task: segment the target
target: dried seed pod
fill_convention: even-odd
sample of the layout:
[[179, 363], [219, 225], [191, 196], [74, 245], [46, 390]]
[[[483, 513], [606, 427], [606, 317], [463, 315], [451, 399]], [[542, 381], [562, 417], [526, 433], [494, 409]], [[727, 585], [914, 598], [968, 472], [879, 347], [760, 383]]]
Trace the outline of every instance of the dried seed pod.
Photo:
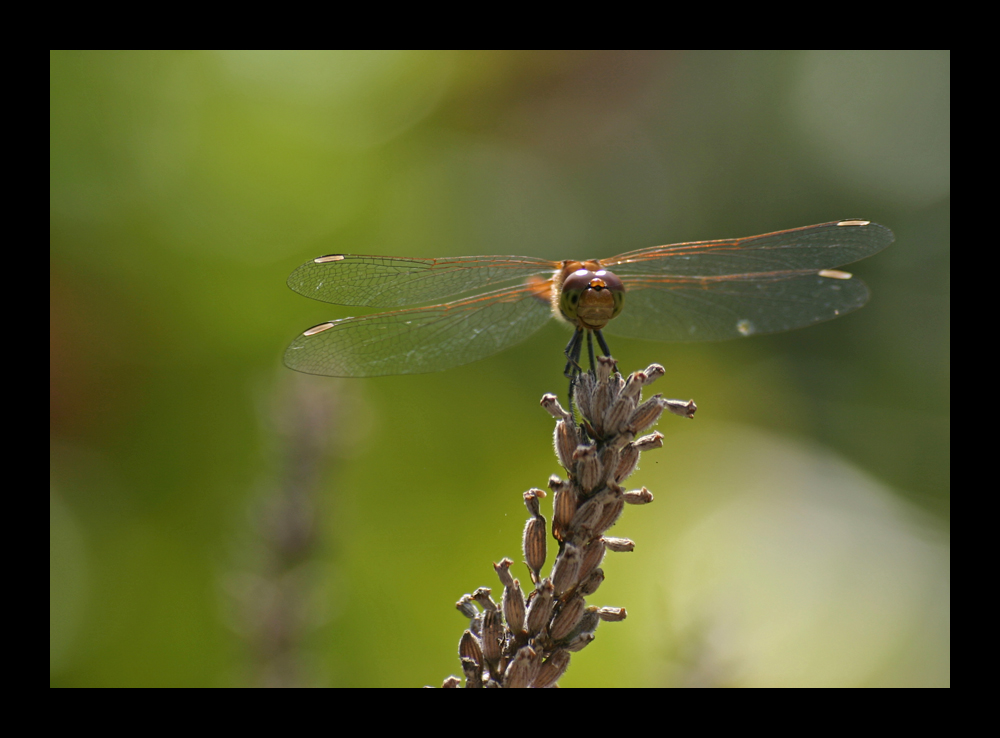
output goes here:
[[575, 422], [571, 420], [559, 420], [556, 425], [554, 442], [557, 456], [561, 465], [568, 470], [573, 469], [573, 460], [574, 454], [580, 442], [579, 434]]
[[514, 579], [510, 587], [505, 587], [502, 599], [502, 607], [509, 631], [516, 636], [522, 635], [525, 631], [525, 624], [526, 606], [524, 596], [518, 580]]
[[465, 630], [461, 638], [459, 646], [459, 655], [461, 659], [469, 659], [481, 668], [484, 662], [482, 649], [479, 640], [469, 630]]
[[663, 435], [658, 431], [651, 434], [638, 438], [634, 443], [635, 447], [641, 452], [649, 451], [649, 450], [661, 448], [663, 444]]
[[581, 561], [581, 552], [579, 546], [567, 543], [557, 557], [553, 566], [552, 577], [552, 583], [556, 597], [560, 597], [576, 585]]
[[538, 635], [547, 624], [554, 604], [554, 596], [553, 585], [549, 579], [544, 579], [536, 590], [528, 606], [526, 621], [528, 631], [531, 636]]
[[662, 365], [654, 363], [650, 365], [642, 372], [645, 376], [645, 378], [643, 382], [644, 386], [647, 386], [661, 377], [665, 374], [665, 370]]
[[565, 540], [565, 533], [576, 512], [579, 502], [579, 492], [576, 486], [571, 482], [561, 482], [554, 488], [555, 494], [553, 505], [553, 536], [559, 541]]
[[598, 384], [602, 384], [607, 383], [611, 376], [612, 372], [616, 369], [617, 363], [612, 357], [606, 356], [598, 356], [597, 361], [596, 373]]
[[603, 569], [597, 568], [585, 579], [582, 578], [577, 590], [578, 593], [585, 597], [589, 596], [595, 593], [603, 581], [605, 577]]
[[667, 406], [667, 401], [663, 400], [661, 395], [655, 395], [637, 406], [623, 426], [626, 427], [634, 433], [638, 433], [644, 430], [657, 421]]
[[[616, 454], [620, 454], [625, 447], [634, 440], [634, 434], [630, 431], [626, 429], [621, 431], [606, 441], [605, 450], [612, 451]], [[613, 469], [617, 467], [617, 460], [610, 462], [609, 467]]]
[[501, 651], [504, 638], [504, 630], [499, 611], [495, 610], [489, 610], [484, 613], [481, 647], [484, 660], [489, 665], [491, 673], [495, 672], [501, 656]]
[[624, 496], [625, 502], [629, 504], [638, 505], [647, 504], [653, 501], [654, 497], [645, 486], [638, 490], [625, 491]]
[[612, 444], [606, 446], [599, 452], [598, 457], [602, 471], [602, 478], [596, 487], [604, 485], [607, 481], [611, 471], [617, 468], [618, 460], [618, 449]]
[[636, 406], [635, 400], [623, 394], [614, 402], [609, 406], [605, 412], [602, 422], [606, 436], [614, 435], [630, 427], [629, 423]]
[[471, 631], [477, 638], [481, 638], [482, 630], [482, 626], [483, 614], [481, 613], [475, 617], [470, 620], [469, 628]]
[[567, 529], [572, 536], [581, 534], [585, 532], [592, 532], [603, 511], [605, 500], [604, 495], [599, 493], [582, 504], [577, 510]]
[[636, 371], [631, 374], [626, 381], [621, 393], [622, 398], [628, 398], [637, 404], [638, 398], [640, 397], [642, 388], [647, 382], [647, 378], [644, 372], [640, 371]]
[[572, 419], [572, 414], [565, 410], [560, 404], [555, 394], [548, 393], [542, 396], [540, 404], [545, 409], [556, 419]]
[[442, 684], [442, 688], [458, 688], [461, 684], [461, 680], [457, 677], [453, 676], [448, 676]]
[[540, 688], [553, 686], [564, 673], [568, 667], [570, 660], [570, 654], [564, 650], [556, 650], [546, 659], [542, 663], [538, 674], [535, 679], [534, 684], [535, 688]]
[[595, 387], [595, 379], [588, 373], [584, 373], [577, 377], [574, 388], [574, 395], [580, 412], [583, 418], [588, 418], [592, 417], [592, 404], [593, 394]]
[[613, 401], [613, 390], [608, 383], [604, 383], [597, 386], [592, 394], [592, 398], [590, 414], [586, 417], [591, 423], [599, 438], [605, 437], [605, 431], [603, 421], [609, 407]]
[[588, 543], [583, 549], [581, 559], [581, 566], [578, 575], [578, 580], [582, 582], [589, 577], [592, 572], [599, 566], [603, 559], [605, 554], [605, 544], [602, 538], [595, 538]]
[[512, 660], [508, 665], [505, 671], [503, 680], [505, 688], [526, 688], [531, 687], [540, 667], [540, 660], [536, 651], [529, 646], [524, 646], [517, 651]]
[[533, 488], [525, 492], [523, 496], [527, 508], [530, 515], [534, 517], [540, 517], [539, 499], [546, 497], [546, 493], [542, 489]]
[[622, 481], [634, 472], [638, 464], [639, 458], [639, 451], [634, 442], [627, 445], [621, 450], [618, 466], [615, 472], [614, 477], [615, 481], [620, 483]]
[[576, 473], [576, 479], [585, 496], [590, 493], [601, 483], [602, 470], [595, 446], [578, 446], [573, 456]]
[[567, 642], [564, 646], [565, 649], [570, 652], [579, 652], [593, 641], [595, 637], [593, 633], [580, 633]]
[[586, 608], [578, 626], [578, 632], [582, 634], [593, 634], [600, 622], [600, 618], [597, 612], [599, 608], [591, 606]]
[[616, 523], [624, 508], [624, 501], [622, 493], [614, 494], [612, 493], [603, 505], [601, 513], [594, 525], [592, 529], [596, 535], [602, 534]]
[[528, 519], [524, 531], [522, 545], [525, 563], [531, 573], [533, 583], [537, 583], [540, 578], [540, 570], [544, 566], [546, 555], [546, 526], [544, 517], [539, 516]]
[[667, 400], [667, 409], [672, 413], [679, 416], [689, 418], [693, 418], [697, 408], [696, 403], [692, 400], [687, 401], [675, 400]]
[[627, 538], [614, 538], [606, 536], [602, 539], [606, 545], [608, 550], [615, 552], [632, 552], [635, 547], [635, 543], [631, 540]]
[[609, 607], [601, 607], [597, 609], [597, 615], [602, 621], [609, 622], [618, 622], [626, 619], [627, 615], [626, 609], [623, 607], [619, 608]]
[[563, 640], [575, 629], [583, 615], [586, 607], [585, 599], [581, 596], [575, 596], [562, 604], [558, 612], [552, 619], [549, 629], [549, 636], [556, 641]]
[[480, 667], [470, 659], [463, 658], [461, 661], [463, 670], [466, 680], [466, 688], [483, 688], [482, 676], [482, 672]]
[[475, 605], [471, 594], [464, 594], [456, 603], [456, 607], [462, 615], [468, 618], [474, 618], [479, 614], [479, 610]]
[[510, 559], [506, 557], [498, 563], [493, 564], [495, 570], [503, 586], [506, 587], [511, 586], [513, 582], [509, 569], [514, 562]]
[[480, 587], [475, 590], [471, 596], [486, 612], [496, 610], [497, 607], [491, 596], [491, 588], [485, 587]]

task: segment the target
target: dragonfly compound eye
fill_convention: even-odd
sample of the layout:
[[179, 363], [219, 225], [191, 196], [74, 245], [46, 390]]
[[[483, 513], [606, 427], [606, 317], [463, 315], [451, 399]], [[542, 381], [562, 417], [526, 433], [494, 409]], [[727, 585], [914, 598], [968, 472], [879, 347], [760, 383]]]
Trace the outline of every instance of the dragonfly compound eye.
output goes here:
[[601, 329], [613, 318], [618, 315], [622, 308], [625, 289], [620, 279], [612, 273], [606, 270], [593, 271], [586, 269], [578, 269], [567, 276], [562, 285], [559, 303], [562, 315], [571, 322], [585, 329]]

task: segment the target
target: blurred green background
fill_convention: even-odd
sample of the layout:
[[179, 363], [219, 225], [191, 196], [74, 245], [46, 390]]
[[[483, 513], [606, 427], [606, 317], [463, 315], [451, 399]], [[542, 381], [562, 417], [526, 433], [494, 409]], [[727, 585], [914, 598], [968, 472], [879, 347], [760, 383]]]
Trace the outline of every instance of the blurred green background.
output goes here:
[[575, 656], [562, 686], [945, 686], [950, 683], [949, 424], [950, 56], [948, 52], [239, 52], [211, 53], [52, 52], [50, 63], [50, 684], [58, 686], [423, 686], [460, 672], [456, 645], [465, 626], [453, 602], [480, 585], [501, 589], [490, 564], [510, 555], [521, 582], [522, 493], [561, 471], [552, 452], [552, 420], [537, 404], [545, 391], [565, 395], [561, 351], [569, 335], [554, 323], [514, 349], [440, 374], [349, 381], [297, 375], [280, 364], [287, 342], [312, 324], [365, 311], [302, 299], [284, 285], [298, 264], [330, 251], [417, 256], [524, 254], [556, 259], [599, 257], [661, 243], [743, 236], [844, 218], [874, 219], [896, 231], [894, 246], [849, 268], [871, 287], [872, 301], [857, 313], [809, 329], [716, 344], [669, 344], [615, 339], [611, 347], [625, 372], [659, 361], [668, 371], [652, 390], [699, 403], [695, 421], [663, 416], [664, 449], [648, 453], [628, 486], [649, 486], [656, 502], [627, 510], [611, 533], [637, 541], [632, 554], [610, 554], [594, 604], [627, 607], [627, 621], [601, 624], [594, 644]]

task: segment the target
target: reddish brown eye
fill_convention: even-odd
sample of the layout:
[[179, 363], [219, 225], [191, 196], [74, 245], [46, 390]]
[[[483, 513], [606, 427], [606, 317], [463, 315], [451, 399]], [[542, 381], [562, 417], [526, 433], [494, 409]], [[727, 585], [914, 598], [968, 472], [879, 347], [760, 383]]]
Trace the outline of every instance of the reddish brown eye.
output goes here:
[[577, 319], [580, 302], [587, 290], [591, 288], [591, 282], [594, 278], [594, 273], [586, 269], [578, 269], [567, 276], [562, 285], [559, 304], [562, 315], [568, 320], [574, 323]]
[[579, 269], [568, 275], [562, 284], [559, 303], [560, 311], [565, 318], [571, 322], [576, 322], [581, 298], [588, 289], [593, 273], [585, 269]]
[[625, 293], [625, 288], [620, 278], [612, 272], [605, 270], [601, 270], [593, 274], [604, 282], [607, 289], [614, 293]]
[[568, 291], [580, 294], [591, 286], [591, 281], [595, 278], [595, 273], [585, 269], [579, 269], [567, 276], [562, 286], [564, 293]]

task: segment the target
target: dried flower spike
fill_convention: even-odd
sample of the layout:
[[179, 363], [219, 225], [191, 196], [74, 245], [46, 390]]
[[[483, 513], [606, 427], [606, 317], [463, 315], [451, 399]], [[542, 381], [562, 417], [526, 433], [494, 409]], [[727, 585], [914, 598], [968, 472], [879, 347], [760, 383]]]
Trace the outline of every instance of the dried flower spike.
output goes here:
[[[541, 577], [546, 558], [546, 521], [539, 508], [545, 492], [534, 488], [523, 494], [529, 514], [521, 544], [534, 588], [526, 597], [510, 571], [513, 562], [508, 557], [493, 565], [504, 591], [498, 608], [487, 586], [461, 598], [456, 607], [471, 621], [460, 642], [459, 651], [466, 687], [554, 687], [570, 663], [570, 653], [580, 651], [593, 641], [599, 623], [625, 620], [626, 608], [588, 606], [585, 600], [596, 592], [606, 576], [601, 566], [606, 551], [627, 552], [636, 548], [632, 539], [603, 535], [620, 520], [625, 504], [646, 505], [654, 499], [648, 489], [624, 491], [619, 484], [637, 468], [641, 453], [661, 447], [664, 439], [660, 432], [634, 438], [659, 419], [664, 410], [683, 417], [692, 417], [696, 409], [694, 401], [665, 400], [658, 394], [643, 402], [642, 390], [666, 372], [656, 363], [623, 379], [611, 357], [598, 357], [594, 371], [575, 378], [574, 401], [579, 412], [582, 429], [552, 394], [543, 396], [541, 404], [556, 421], [554, 444], [557, 457], [568, 478], [550, 477], [548, 487], [554, 492], [552, 535], [560, 543], [548, 578]], [[451, 676], [443, 686], [454, 687], [458, 679]]]

